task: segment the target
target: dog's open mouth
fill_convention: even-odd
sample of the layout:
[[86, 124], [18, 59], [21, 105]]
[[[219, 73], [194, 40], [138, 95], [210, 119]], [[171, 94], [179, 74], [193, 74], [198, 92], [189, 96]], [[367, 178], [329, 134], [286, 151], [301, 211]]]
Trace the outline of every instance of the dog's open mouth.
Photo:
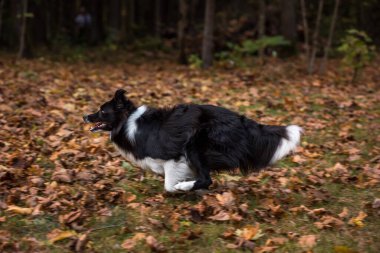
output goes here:
[[93, 126], [90, 129], [91, 132], [108, 131], [110, 130], [110, 126], [106, 123], [102, 122], [99, 122], [97, 123]]

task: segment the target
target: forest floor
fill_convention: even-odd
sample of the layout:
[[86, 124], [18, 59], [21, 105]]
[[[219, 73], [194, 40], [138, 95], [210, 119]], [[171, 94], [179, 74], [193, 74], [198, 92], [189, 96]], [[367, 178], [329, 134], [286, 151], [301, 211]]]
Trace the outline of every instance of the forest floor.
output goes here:
[[[123, 63], [74, 63], [54, 62], [44, 59], [26, 60], [15, 62], [4, 56], [0, 61], [0, 252], [150, 252], [233, 252], [240, 251], [269, 252], [380, 252], [380, 79], [379, 60], [368, 67], [357, 84], [350, 84], [351, 71], [339, 67], [339, 62], [330, 62], [330, 72], [323, 76], [305, 74], [303, 63], [300, 59], [268, 60], [267, 65], [248, 68], [226, 69], [219, 67], [204, 71], [173, 64], [166, 61]], [[137, 103], [153, 106], [170, 106], [179, 103], [205, 103], [223, 106], [246, 115], [264, 124], [299, 124], [305, 131], [301, 146], [295, 154], [261, 172], [243, 176], [238, 173], [213, 175], [214, 183], [208, 193], [200, 194], [192, 193], [171, 195], [164, 192], [163, 179], [133, 167], [118, 154], [110, 142], [108, 134], [92, 133], [82, 120], [82, 115], [96, 111], [100, 104], [111, 98], [116, 88], [126, 88], [128, 97]]]

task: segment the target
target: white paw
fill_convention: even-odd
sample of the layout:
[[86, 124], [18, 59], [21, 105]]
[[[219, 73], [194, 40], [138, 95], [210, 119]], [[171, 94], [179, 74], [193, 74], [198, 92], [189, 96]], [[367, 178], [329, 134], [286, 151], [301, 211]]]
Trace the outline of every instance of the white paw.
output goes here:
[[190, 191], [193, 187], [196, 181], [188, 181], [186, 182], [182, 182], [175, 185], [174, 187], [176, 190], [185, 191]]

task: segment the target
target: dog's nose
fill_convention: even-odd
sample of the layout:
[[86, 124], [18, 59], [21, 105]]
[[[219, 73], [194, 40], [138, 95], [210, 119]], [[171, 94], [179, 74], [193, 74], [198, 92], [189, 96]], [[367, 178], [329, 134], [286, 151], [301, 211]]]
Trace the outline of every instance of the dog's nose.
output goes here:
[[89, 115], [85, 115], [84, 114], [83, 119], [85, 123], [89, 123], [88, 116]]

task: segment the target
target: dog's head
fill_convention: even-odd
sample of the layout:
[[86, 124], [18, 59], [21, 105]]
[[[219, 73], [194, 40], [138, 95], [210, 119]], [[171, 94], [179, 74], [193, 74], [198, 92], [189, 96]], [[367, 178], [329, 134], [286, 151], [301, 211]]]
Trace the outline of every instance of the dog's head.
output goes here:
[[124, 94], [125, 90], [120, 89], [115, 92], [114, 97], [109, 101], [100, 106], [100, 110], [92, 114], [86, 115], [83, 118], [86, 123], [96, 123], [89, 130], [93, 132], [104, 131], [112, 131], [112, 129], [118, 126], [121, 121], [127, 117], [129, 113], [133, 110], [134, 106], [130, 100], [126, 98]]

